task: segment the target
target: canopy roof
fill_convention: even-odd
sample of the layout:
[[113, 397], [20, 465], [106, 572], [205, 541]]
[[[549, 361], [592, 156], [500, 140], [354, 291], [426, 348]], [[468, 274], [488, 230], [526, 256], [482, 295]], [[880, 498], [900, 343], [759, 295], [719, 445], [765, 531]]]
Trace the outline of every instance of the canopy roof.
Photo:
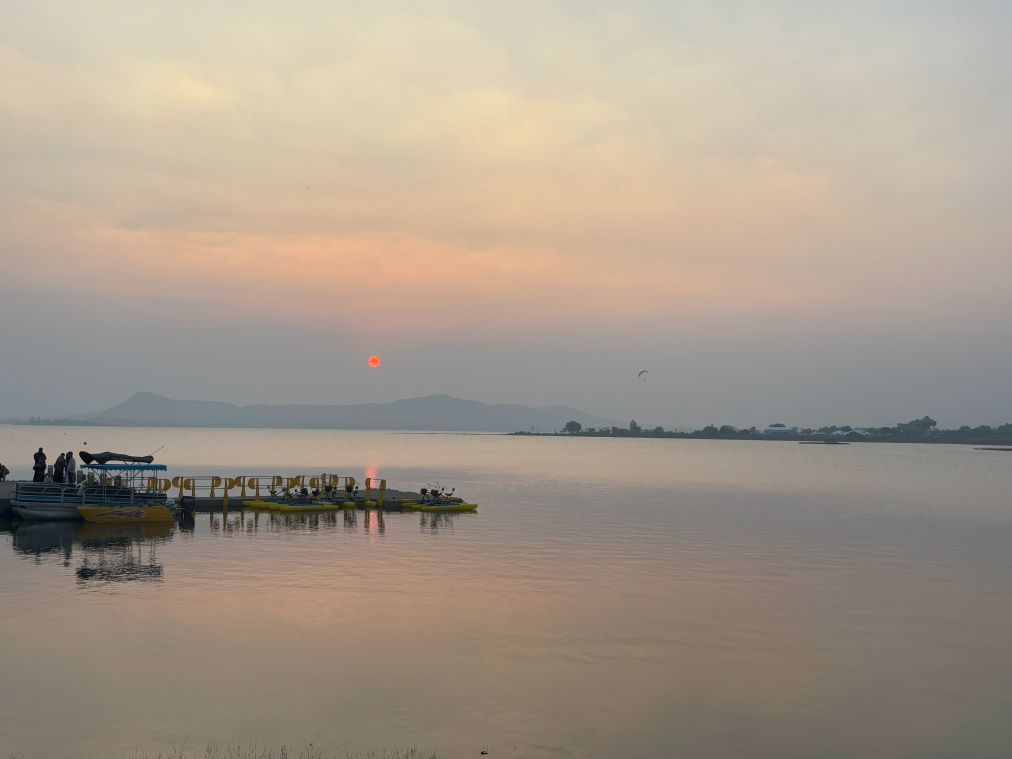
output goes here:
[[165, 471], [168, 467], [163, 464], [134, 464], [122, 463], [120, 464], [83, 464], [82, 468], [99, 471], [117, 471], [121, 472], [126, 471], [130, 472], [153, 471]]

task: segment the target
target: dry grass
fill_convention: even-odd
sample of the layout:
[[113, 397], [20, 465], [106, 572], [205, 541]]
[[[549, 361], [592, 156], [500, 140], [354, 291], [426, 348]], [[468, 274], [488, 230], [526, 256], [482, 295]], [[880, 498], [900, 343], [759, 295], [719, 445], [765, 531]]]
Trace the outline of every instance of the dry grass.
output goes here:
[[[187, 748], [185, 744], [181, 747], [155, 753], [130, 752], [125, 759], [438, 759], [436, 752], [423, 752], [416, 748], [373, 750], [362, 753], [326, 751], [312, 742], [307, 742], [295, 747], [283, 745], [275, 748], [268, 744], [244, 743], [234, 740], [225, 742], [214, 739], [203, 750]], [[8, 759], [37, 759], [10, 754]]]
[[202, 751], [183, 747], [153, 754], [147, 753], [131, 752], [126, 759], [438, 759], [436, 752], [424, 752], [414, 747], [395, 749], [371, 750], [364, 753], [336, 752], [324, 749], [312, 742], [305, 742], [297, 746], [282, 745], [276, 748], [268, 744], [250, 743], [243, 743], [237, 740], [223, 741], [214, 739]]

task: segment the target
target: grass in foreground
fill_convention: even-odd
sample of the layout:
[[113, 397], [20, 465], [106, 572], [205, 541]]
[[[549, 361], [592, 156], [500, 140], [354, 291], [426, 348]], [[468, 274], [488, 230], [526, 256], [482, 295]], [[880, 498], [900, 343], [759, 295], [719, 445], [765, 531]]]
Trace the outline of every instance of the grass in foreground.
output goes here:
[[371, 750], [364, 753], [326, 751], [312, 742], [304, 743], [296, 747], [282, 745], [275, 749], [270, 745], [254, 743], [244, 744], [234, 740], [226, 742], [215, 740], [207, 745], [203, 752], [183, 747], [153, 754], [132, 752], [127, 759], [438, 759], [436, 752], [424, 752], [414, 747], [395, 749]]

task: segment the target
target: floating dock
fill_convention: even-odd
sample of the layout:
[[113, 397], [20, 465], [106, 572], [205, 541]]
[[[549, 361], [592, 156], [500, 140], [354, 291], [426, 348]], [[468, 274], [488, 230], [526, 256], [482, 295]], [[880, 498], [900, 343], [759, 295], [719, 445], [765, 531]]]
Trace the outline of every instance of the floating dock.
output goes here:
[[[197, 512], [215, 512], [244, 510], [243, 501], [266, 496], [268, 487], [277, 485], [279, 479], [283, 480], [280, 487], [299, 488], [315, 483], [318, 487], [320, 475], [298, 475], [291, 477], [250, 475], [234, 477], [209, 476], [195, 477], [175, 477], [170, 480], [161, 480], [158, 485], [173, 498], [192, 497]], [[419, 500], [420, 493], [387, 488], [385, 480], [373, 480], [366, 478], [366, 490], [359, 490], [354, 500], [358, 508], [381, 508], [385, 511], [403, 511], [402, 502]], [[17, 481], [0, 481], [0, 518], [13, 516], [10, 503], [14, 497]], [[341, 478], [341, 480], [351, 480], [353, 487], [357, 482], [352, 478]]]
[[14, 496], [17, 482], [13, 481], [0, 482], [0, 518], [13, 516], [11, 509], [10, 502]]

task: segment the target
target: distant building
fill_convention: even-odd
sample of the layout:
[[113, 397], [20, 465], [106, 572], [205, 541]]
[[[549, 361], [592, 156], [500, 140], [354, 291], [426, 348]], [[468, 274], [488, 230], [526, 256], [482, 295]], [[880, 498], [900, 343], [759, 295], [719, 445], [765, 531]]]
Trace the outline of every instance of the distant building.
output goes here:
[[840, 429], [828, 434], [832, 437], [845, 437], [853, 435], [864, 437], [871, 437], [873, 433], [865, 428], [852, 428], [848, 429]]
[[793, 436], [797, 434], [797, 427], [789, 427], [781, 423], [776, 423], [768, 426], [763, 430], [763, 435], [774, 436]]
[[931, 434], [936, 431], [937, 422], [928, 416], [926, 416], [918, 420], [914, 420], [906, 423], [897, 423], [896, 430], [899, 435], [912, 436], [926, 436]]

